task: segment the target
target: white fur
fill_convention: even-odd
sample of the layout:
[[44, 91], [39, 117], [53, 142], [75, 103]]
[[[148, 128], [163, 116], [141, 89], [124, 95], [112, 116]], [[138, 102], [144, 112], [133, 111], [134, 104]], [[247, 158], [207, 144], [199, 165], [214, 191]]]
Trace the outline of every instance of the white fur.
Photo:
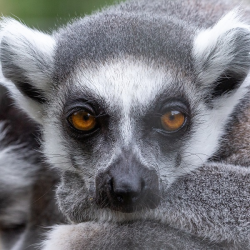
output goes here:
[[53, 227], [53, 231], [50, 231], [48, 235], [48, 238], [42, 244], [42, 248], [40, 249], [47, 250], [52, 250], [59, 249], [64, 250], [62, 249], [67, 249], [68, 245], [68, 239], [65, 243], [64, 239], [65, 239], [73, 232], [69, 229], [73, 226], [67, 225], [63, 225], [61, 226]]
[[[194, 41], [193, 50], [193, 55], [195, 59], [196, 63], [196, 69], [199, 74], [198, 79], [203, 83], [209, 83], [213, 82], [218, 78], [228, 65], [234, 58], [233, 52], [235, 47], [234, 44], [234, 37], [227, 35], [226, 39], [225, 39], [223, 44], [218, 45], [217, 43], [219, 39], [223, 34], [225, 37], [227, 32], [236, 28], [242, 28], [250, 31], [249, 25], [245, 24], [241, 19], [240, 10], [237, 8], [227, 14], [219, 20], [219, 22], [212, 27], [205, 30], [198, 31], [196, 37]], [[207, 70], [202, 70], [203, 62], [207, 61], [212, 52], [216, 47], [216, 46], [220, 46], [220, 50], [208, 60], [212, 61], [209, 65]], [[249, 50], [250, 53], [250, 47]]]
[[[51, 66], [53, 63], [53, 58], [55, 45], [55, 41], [53, 37], [49, 35], [36, 30], [31, 29], [17, 21], [13, 19], [9, 18], [3, 18], [0, 23], [0, 39], [8, 43], [11, 48], [12, 58], [15, 63], [26, 72], [26, 75], [34, 85], [34, 87], [43, 91], [47, 93], [50, 87], [50, 81], [49, 76], [51, 72], [51, 68], [47, 67], [41, 68], [41, 64], [38, 64], [38, 60], [45, 61]], [[26, 110], [29, 116], [34, 119], [41, 124], [42, 113], [42, 109], [40, 105], [31, 99], [28, 99], [22, 96], [22, 94], [14, 87], [10, 81], [4, 79], [4, 84], [10, 91], [12, 95], [18, 103], [22, 109]], [[37, 53], [34, 56], [34, 50]], [[3, 77], [1, 70], [1, 78]]]
[[25, 239], [25, 234], [26, 236], [25, 232], [21, 234], [20, 237], [13, 247], [12, 246], [11, 250], [18, 250], [22, 249], [23, 243]]
[[47, 81], [46, 75], [37, 66], [37, 58], [34, 58], [32, 51], [33, 49], [38, 53], [39, 57], [38, 59], [44, 59], [52, 64], [54, 52], [55, 42], [54, 38], [51, 36], [36, 30], [31, 29], [17, 21], [13, 19], [9, 18], [3, 18], [1, 22], [1, 28], [2, 38], [8, 43], [11, 48], [12, 53], [15, 55], [15, 60], [21, 68], [22, 68], [27, 72], [28, 76], [33, 83], [36, 88], [41, 89], [45, 91], [50, 87]]
[[[72, 244], [72, 240], [77, 240], [78, 237], [84, 238], [86, 233], [86, 228], [84, 224], [79, 224], [81, 225], [67, 225], [55, 226], [48, 235], [48, 239], [42, 243], [42, 249], [45, 250], [53, 250], [58, 249], [63, 250], [67, 250], [71, 249]], [[69, 237], [73, 235], [73, 238]], [[88, 223], [85, 224], [88, 225]], [[76, 235], [78, 236], [77, 238]]]
[[214, 104], [215, 109], [209, 110], [203, 105], [200, 105], [199, 108], [201, 115], [195, 118], [195, 122], [200, 125], [196, 127], [193, 135], [189, 141], [185, 151], [183, 154], [184, 159], [187, 158], [183, 162], [183, 166], [180, 167], [183, 169], [182, 175], [193, 170], [198, 166], [200, 166], [206, 162], [208, 158], [212, 156], [219, 148], [219, 140], [225, 132], [225, 127], [230, 118], [230, 114], [232, 113], [236, 106], [240, 101], [243, 96], [247, 93], [250, 82], [250, 76], [248, 76], [236, 92], [237, 93], [226, 95], [218, 99]]
[[42, 124], [43, 116], [43, 108], [41, 104], [31, 99], [26, 97], [16, 88], [14, 84], [6, 79], [4, 81], [4, 86], [7, 87], [10, 93], [14, 100], [16, 100], [17, 107], [21, 109], [32, 119], [33, 119], [40, 124]]

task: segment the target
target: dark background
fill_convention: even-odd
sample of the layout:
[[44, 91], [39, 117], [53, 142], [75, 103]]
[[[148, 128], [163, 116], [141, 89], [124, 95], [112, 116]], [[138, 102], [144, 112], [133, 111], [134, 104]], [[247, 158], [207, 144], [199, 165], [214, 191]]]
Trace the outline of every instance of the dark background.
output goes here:
[[49, 31], [53, 30], [59, 26], [66, 24], [70, 20], [77, 17], [82, 17], [96, 10], [98, 10], [105, 6], [118, 2], [117, 0], [0, 0], [0, 12], [2, 16], [9, 16], [20, 20], [29, 26], [40, 30]]

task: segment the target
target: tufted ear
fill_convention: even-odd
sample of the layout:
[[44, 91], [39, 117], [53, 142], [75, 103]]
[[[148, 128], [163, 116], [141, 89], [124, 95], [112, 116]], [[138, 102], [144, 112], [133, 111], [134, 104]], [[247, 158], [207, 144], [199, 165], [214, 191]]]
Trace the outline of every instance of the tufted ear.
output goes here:
[[0, 21], [1, 29], [0, 33], [1, 39], [1, 63], [3, 76], [8, 80], [3, 80], [20, 106], [33, 118], [39, 122], [41, 121], [42, 108], [47, 99], [48, 92], [51, 86], [51, 74], [53, 66], [53, 60], [55, 44], [55, 39], [51, 36], [36, 30], [31, 29], [13, 19], [5, 18]]
[[222, 96], [225, 98], [225, 94], [230, 97], [229, 93], [233, 94], [241, 85], [247, 77], [250, 67], [250, 27], [240, 20], [238, 8], [230, 12], [225, 16], [214, 26], [208, 29], [199, 32], [194, 41], [193, 53], [198, 84], [205, 90], [205, 95], [211, 100], [217, 99]]

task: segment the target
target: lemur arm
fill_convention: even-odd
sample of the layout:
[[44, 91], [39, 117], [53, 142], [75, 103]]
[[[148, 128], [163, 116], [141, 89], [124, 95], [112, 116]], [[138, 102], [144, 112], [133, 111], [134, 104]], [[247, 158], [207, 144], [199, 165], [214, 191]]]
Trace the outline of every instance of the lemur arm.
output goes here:
[[196, 170], [192, 173], [185, 176], [176, 181], [164, 194], [165, 199], [160, 208], [155, 220], [146, 220], [120, 224], [108, 223], [87, 222], [74, 225], [67, 225], [55, 227], [44, 244], [43, 250], [65, 249], [73, 249], [77, 250], [88, 249], [250, 249], [250, 169], [221, 163], [211, 163]]

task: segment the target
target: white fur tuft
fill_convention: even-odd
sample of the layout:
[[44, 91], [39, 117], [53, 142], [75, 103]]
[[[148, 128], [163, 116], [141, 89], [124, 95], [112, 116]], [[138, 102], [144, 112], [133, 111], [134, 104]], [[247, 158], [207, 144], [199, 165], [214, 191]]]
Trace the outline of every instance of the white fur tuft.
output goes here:
[[[1, 57], [1, 69], [4, 60], [12, 66], [7, 68], [8, 72], [14, 64], [19, 68], [29, 80], [35, 88], [44, 94], [48, 93], [50, 87], [50, 75], [52, 70], [55, 41], [53, 37], [40, 31], [31, 29], [15, 20], [10, 18], [3, 18], [0, 23]], [[7, 79], [3, 76], [2, 69], [0, 72], [0, 77], [1, 83], [7, 87], [13, 97], [21, 108], [33, 119], [42, 124], [42, 105], [30, 98], [25, 97], [14, 85], [11, 79]], [[3, 49], [8, 51], [8, 57], [4, 56]], [[13, 68], [13, 74], [15, 78], [15, 71]]]
[[42, 69], [38, 67], [37, 58], [34, 58], [34, 52], [37, 53], [38, 59], [52, 62], [54, 53], [55, 41], [53, 37], [49, 35], [36, 30], [31, 29], [17, 21], [13, 19], [9, 18], [3, 18], [0, 24], [1, 30], [0, 36], [1, 40], [7, 42], [12, 52], [15, 57], [15, 61], [27, 74], [28, 78], [33, 81], [35, 86], [39, 89], [47, 90], [47, 79], [45, 74], [47, 69]]
[[[250, 27], [242, 21], [240, 10], [236, 8], [219, 20], [219, 22], [212, 27], [198, 32], [195, 38], [193, 46], [193, 56], [195, 60], [196, 64], [196, 69], [200, 82], [205, 83], [210, 83], [215, 81], [225, 69], [228, 64], [234, 60], [234, 54], [235, 46], [234, 44], [235, 40], [235, 36], [226, 34], [231, 30], [239, 28], [244, 29], [250, 31]], [[219, 40], [223, 36], [227, 37], [223, 40]], [[207, 64], [205, 70], [204, 67], [205, 63]], [[250, 53], [250, 47], [249, 50]]]

